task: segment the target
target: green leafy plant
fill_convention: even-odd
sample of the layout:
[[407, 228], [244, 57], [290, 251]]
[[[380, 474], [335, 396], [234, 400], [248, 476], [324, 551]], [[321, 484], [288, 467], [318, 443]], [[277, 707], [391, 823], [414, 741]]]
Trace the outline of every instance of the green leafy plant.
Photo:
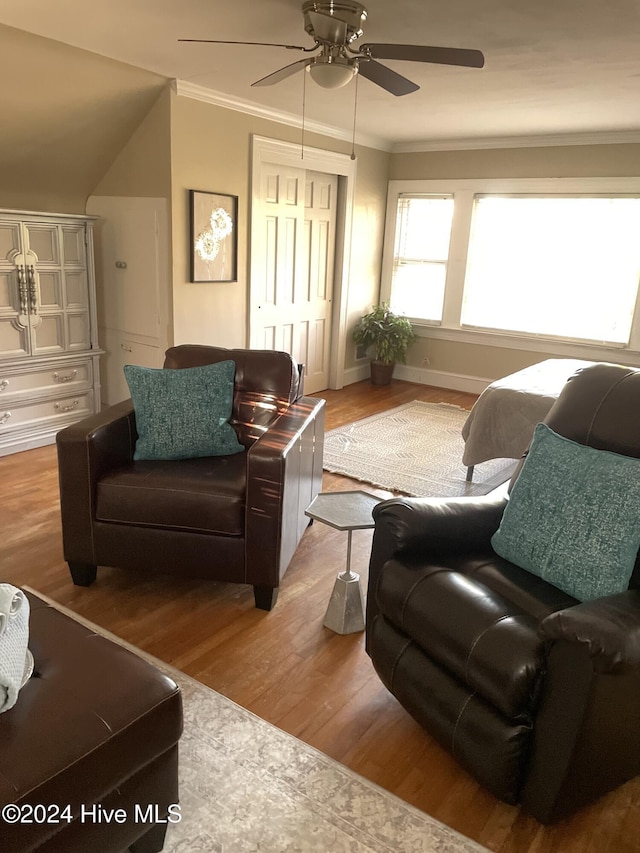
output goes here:
[[417, 337], [410, 322], [406, 317], [396, 314], [390, 310], [388, 303], [383, 303], [373, 307], [372, 311], [362, 317], [353, 331], [353, 339], [356, 345], [368, 348], [373, 347], [375, 360], [387, 364], [398, 362], [405, 363], [407, 350]]

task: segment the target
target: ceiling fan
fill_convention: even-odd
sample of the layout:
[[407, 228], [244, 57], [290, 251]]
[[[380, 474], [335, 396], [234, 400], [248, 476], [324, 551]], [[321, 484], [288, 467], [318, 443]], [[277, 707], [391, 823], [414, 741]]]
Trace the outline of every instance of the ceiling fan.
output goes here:
[[484, 56], [479, 50], [398, 44], [361, 44], [352, 49], [351, 44], [363, 35], [362, 27], [367, 17], [367, 8], [354, 0], [305, 0], [302, 5], [305, 30], [314, 40], [313, 46], [305, 47], [296, 45], [207, 39], [177, 39], [182, 42], [274, 46], [309, 53], [320, 50], [315, 55], [290, 64], [254, 82], [251, 86], [265, 86], [275, 84], [306, 68], [315, 82], [325, 88], [338, 88], [351, 82], [356, 72], [397, 97], [420, 89], [417, 84], [377, 61], [379, 59], [412, 61], [480, 68], [484, 66]]

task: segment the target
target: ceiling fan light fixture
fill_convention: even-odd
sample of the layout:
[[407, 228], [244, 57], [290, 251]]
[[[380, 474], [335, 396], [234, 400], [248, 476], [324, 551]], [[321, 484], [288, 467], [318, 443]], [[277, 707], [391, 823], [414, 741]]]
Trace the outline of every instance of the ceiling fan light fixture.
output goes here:
[[341, 62], [334, 60], [330, 57], [317, 57], [308, 66], [307, 70], [315, 83], [323, 88], [330, 89], [336, 89], [346, 86], [354, 77], [358, 70], [357, 64], [346, 61]]

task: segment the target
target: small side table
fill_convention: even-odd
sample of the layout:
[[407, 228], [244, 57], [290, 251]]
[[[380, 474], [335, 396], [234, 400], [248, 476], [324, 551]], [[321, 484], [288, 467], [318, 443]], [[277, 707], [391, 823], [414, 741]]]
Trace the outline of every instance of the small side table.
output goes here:
[[343, 491], [319, 493], [304, 513], [309, 517], [322, 522], [336, 529], [348, 531], [346, 570], [338, 574], [324, 620], [324, 626], [340, 634], [346, 634], [364, 630], [365, 625], [363, 597], [358, 574], [350, 571], [351, 560], [352, 532], [356, 529], [369, 529], [375, 527], [371, 511], [382, 499], [364, 491]]

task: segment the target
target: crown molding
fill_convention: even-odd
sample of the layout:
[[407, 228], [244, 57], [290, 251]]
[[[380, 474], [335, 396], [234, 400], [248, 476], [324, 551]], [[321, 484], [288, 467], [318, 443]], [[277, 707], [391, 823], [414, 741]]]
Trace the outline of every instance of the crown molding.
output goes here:
[[391, 144], [391, 153], [414, 153], [444, 151], [523, 148], [612, 144], [629, 144], [640, 143], [640, 130], [628, 131], [591, 133], [574, 133], [508, 137], [494, 137], [462, 139], [451, 139], [428, 141], [400, 142]]
[[[266, 107], [254, 102], [242, 99], [195, 84], [177, 79], [173, 79], [171, 85], [175, 94], [272, 121], [298, 128], [303, 128], [302, 117], [295, 114]], [[349, 131], [304, 118], [304, 130], [344, 141], [351, 142], [353, 136]], [[377, 136], [356, 133], [356, 144], [388, 152], [391, 150], [392, 143]]]
[[[459, 139], [423, 140], [404, 142], [393, 142], [371, 134], [356, 133], [356, 144], [395, 154], [469, 150], [527, 148], [563, 146], [579, 146], [613, 144], [640, 144], [640, 130], [610, 131], [583, 133], [569, 133], [523, 136], [486, 137]], [[173, 79], [171, 85], [175, 94], [297, 128], [302, 129], [302, 116], [271, 108], [183, 80]], [[350, 131], [305, 118], [304, 130], [351, 143], [352, 135]]]

